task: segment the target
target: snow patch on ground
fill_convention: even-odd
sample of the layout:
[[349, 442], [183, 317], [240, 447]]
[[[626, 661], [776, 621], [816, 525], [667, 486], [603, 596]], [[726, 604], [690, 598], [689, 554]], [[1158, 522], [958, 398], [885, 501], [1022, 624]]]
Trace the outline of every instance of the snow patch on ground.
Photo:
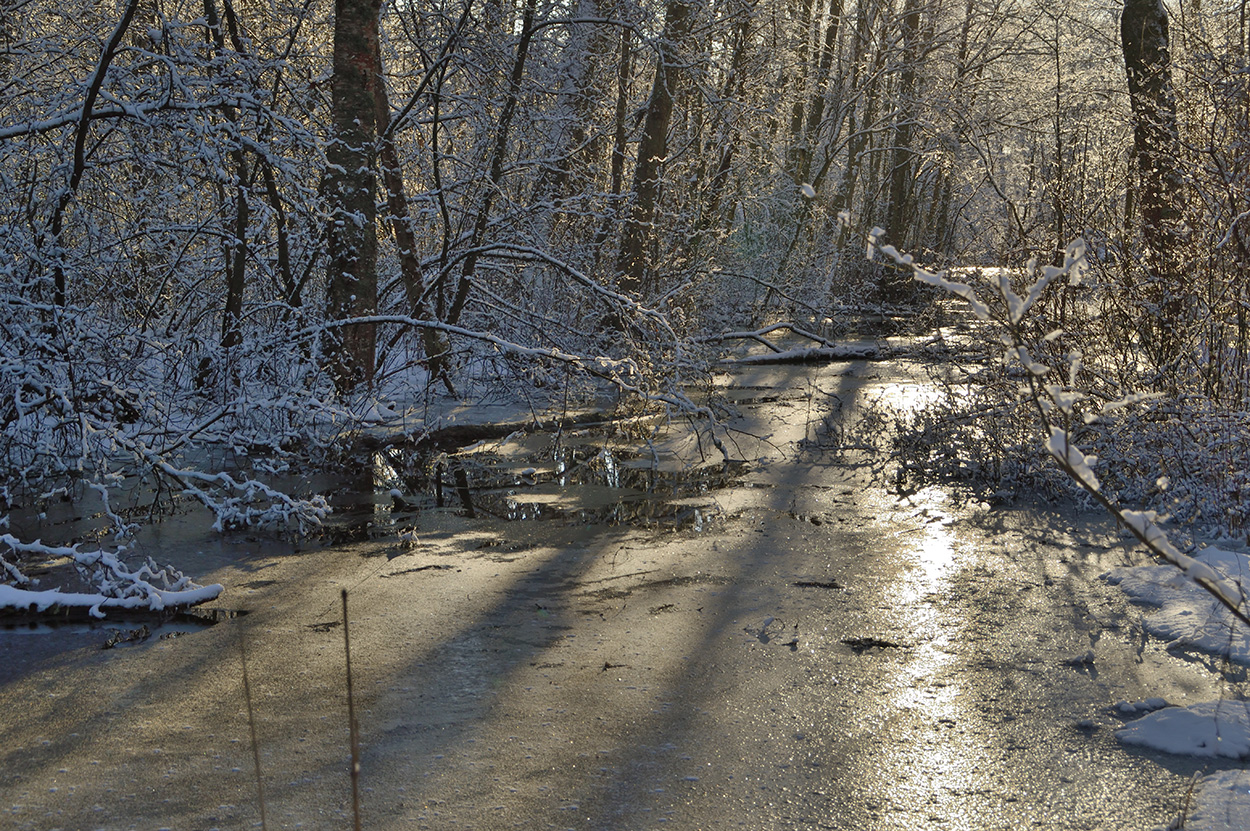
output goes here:
[[[1176, 567], [1169, 565], [1149, 565], [1113, 569], [1103, 577], [1139, 601], [1161, 608], [1144, 619], [1144, 628], [1152, 634], [1168, 641], [1170, 647], [1194, 648], [1227, 658], [1236, 663], [1250, 666], [1250, 633], [1223, 606]], [[1250, 759], [1250, 702], [1224, 700], [1183, 707], [1166, 706], [1164, 699], [1150, 699], [1138, 703], [1118, 702], [1116, 709], [1127, 715], [1154, 710], [1115, 731], [1120, 741], [1174, 754], [1240, 760]], [[1243, 831], [1250, 828], [1250, 770], [1225, 770], [1209, 774], [1198, 781], [1193, 802], [1183, 820], [1185, 831]], [[1240, 587], [1244, 605], [1246, 579], [1250, 574], [1250, 560], [1245, 553], [1207, 546], [1193, 557]]]
[[[1192, 648], [1228, 658], [1237, 664], [1250, 665], [1250, 632], [1207, 592], [1187, 578], [1185, 573], [1170, 565], [1146, 565], [1113, 569], [1102, 576], [1110, 583], [1118, 586], [1130, 596], [1144, 603], [1160, 607], [1159, 611], [1146, 617], [1143, 624], [1147, 632], [1169, 642], [1169, 647]], [[1239, 586], [1244, 599], [1244, 586], [1250, 583], [1250, 560], [1245, 553], [1207, 546], [1193, 558]]]
[[1223, 700], [1196, 704], [1186, 707], [1168, 707], [1151, 713], [1133, 721], [1116, 731], [1117, 738], [1123, 742], [1179, 755], [1241, 759], [1250, 757], [1250, 702]]
[[1183, 827], [1188, 831], [1238, 831], [1250, 828], [1250, 771], [1240, 770], [1228, 770], [1214, 773], [1203, 778], [1198, 785], [1191, 810], [1185, 818]]

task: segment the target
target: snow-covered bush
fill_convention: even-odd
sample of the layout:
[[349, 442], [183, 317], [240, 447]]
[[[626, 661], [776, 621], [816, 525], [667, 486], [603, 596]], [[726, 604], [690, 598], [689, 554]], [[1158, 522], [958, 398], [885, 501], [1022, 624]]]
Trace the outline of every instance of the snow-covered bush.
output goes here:
[[[1242, 587], [1188, 554], [1160, 526], [1167, 519], [1156, 510], [1128, 508], [1118, 493], [1105, 487], [1106, 463], [1091, 449], [1095, 446], [1115, 451], [1120, 459], [1134, 459], [1144, 454], [1146, 465], [1158, 463], [1157, 458], [1117, 441], [1134, 421], [1123, 414], [1161, 414], [1168, 419], [1167, 406], [1187, 403], [1181, 398], [1166, 399], [1161, 392], [1129, 389], [1110, 383], [1108, 375], [1091, 372], [1083, 350], [1055, 348], [1068, 336], [1064, 329], [1054, 328], [1036, 311], [1052, 286], [1079, 287], [1089, 267], [1084, 241], [1078, 240], [1067, 246], [1061, 266], [1039, 266], [1034, 259], [1018, 277], [1020, 286], [1013, 285], [1012, 274], [1005, 270], [996, 271], [987, 285], [974, 286], [922, 268], [912, 258], [885, 244], [878, 249], [920, 282], [932, 285], [964, 300], [986, 330], [1000, 345], [1001, 371], [1017, 380], [1020, 406], [1033, 409], [1046, 455], [1090, 498], [1103, 507], [1156, 556], [1179, 569], [1243, 623], [1250, 625]], [[1206, 450], [1202, 461], [1222, 460], [1215, 470], [1231, 474], [1229, 441], [1202, 434], [1202, 424], [1190, 424], [1185, 431], [1193, 441], [1187, 458], [1193, 463], [1196, 449]], [[1210, 479], [1201, 472], [1183, 470], [1186, 493], [1191, 487], [1204, 495], [1190, 504], [1198, 505], [1211, 495]], [[1229, 481], [1218, 473], [1216, 489], [1228, 490], [1231, 483], [1234, 499], [1241, 496], [1242, 481], [1234, 474]], [[1157, 492], [1167, 493], [1173, 479], [1165, 474], [1154, 480]], [[869, 237], [869, 256], [874, 255], [880, 228]], [[1114, 399], [1106, 395], [1108, 388], [1116, 390]], [[1241, 523], [1240, 512], [1229, 516]]]
[[83, 308], [42, 306], [18, 291], [0, 292], [0, 328], [0, 496], [0, 524], [12, 509], [95, 490], [104, 505], [93, 537], [114, 542], [91, 550], [83, 544], [48, 546], [7, 534], [0, 538], [0, 582], [8, 584], [0, 608], [21, 609], [85, 604], [84, 598], [56, 597], [51, 589], [34, 598], [21, 566], [25, 558], [69, 558], [99, 601], [87, 604], [91, 609], [144, 607], [154, 610], [206, 600], [211, 595], [174, 570], [148, 562], [130, 565], [126, 543], [136, 526], [114, 504], [146, 505], [148, 514], [158, 514], [172, 500], [192, 498], [212, 512], [215, 528], [278, 527], [302, 531], [319, 523], [329, 511], [324, 497], [293, 496], [264, 482], [249, 463], [264, 458], [269, 466], [292, 446], [305, 445], [320, 424], [342, 416], [292, 380], [305, 371], [297, 348], [279, 348], [275, 342], [256, 342], [235, 350], [231, 395], [204, 386], [195, 369], [204, 357], [189, 345]]

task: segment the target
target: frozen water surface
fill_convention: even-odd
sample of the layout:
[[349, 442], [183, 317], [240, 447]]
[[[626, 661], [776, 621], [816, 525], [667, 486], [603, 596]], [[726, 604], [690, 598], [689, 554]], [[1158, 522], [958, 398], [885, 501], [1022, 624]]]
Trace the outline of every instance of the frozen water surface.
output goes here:
[[1118, 742], [1114, 732], [1155, 707], [1123, 704], [1161, 698], [1180, 706], [1243, 695], [1244, 676], [1174, 652], [1141, 627], [1141, 610], [1098, 575], [1138, 562], [1099, 515], [971, 504], [938, 487], [899, 497], [880, 487], [830, 430], [865, 400], [920, 401], [928, 394], [919, 366], [863, 361], [803, 367], [754, 365], [724, 376], [721, 389], [742, 404], [729, 445], [740, 462], [727, 466], [679, 424], [646, 441], [592, 429], [562, 436], [517, 436], [430, 460], [385, 455], [338, 485], [339, 531], [318, 545], [202, 533], [192, 517], [174, 517], [145, 542], [203, 581], [224, 584], [221, 607], [251, 612], [196, 633], [131, 649], [101, 650], [100, 636], [0, 639], [0, 712], [5, 713], [0, 765], [0, 827], [247, 828], [259, 818], [240, 657], [245, 646], [269, 821], [273, 827], [342, 829], [351, 825], [340, 590], [348, 588], [356, 707], [361, 727], [363, 824], [370, 829], [525, 828], [1137, 829], [1163, 827], [1189, 804], [1191, 820], [1211, 823], [1241, 786], [1218, 771], [1191, 794], [1191, 780], [1217, 762]]

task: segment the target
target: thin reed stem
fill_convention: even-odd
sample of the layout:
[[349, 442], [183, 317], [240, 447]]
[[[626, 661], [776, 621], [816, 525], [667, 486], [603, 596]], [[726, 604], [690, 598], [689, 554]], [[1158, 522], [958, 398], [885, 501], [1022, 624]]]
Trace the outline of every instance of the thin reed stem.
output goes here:
[[347, 598], [349, 593], [344, 588], [341, 593], [343, 614], [343, 626], [345, 646], [346, 666], [347, 699], [349, 714], [350, 747], [351, 757], [351, 775], [354, 831], [361, 831], [361, 822], [359, 798], [359, 776], [360, 772], [358, 727], [354, 707], [353, 681], [351, 664]]
[[262, 831], [267, 831], [266, 805], [258, 740], [252, 701], [244, 636], [240, 632], [239, 645], [241, 658], [243, 687], [247, 711], [251, 745], [254, 763], [261, 825]]

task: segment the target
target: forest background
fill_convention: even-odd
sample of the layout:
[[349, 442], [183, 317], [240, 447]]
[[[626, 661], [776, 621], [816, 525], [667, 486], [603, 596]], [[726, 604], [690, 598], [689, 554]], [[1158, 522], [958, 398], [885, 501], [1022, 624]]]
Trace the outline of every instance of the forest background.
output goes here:
[[[326, 501], [271, 486], [298, 454], [332, 457], [353, 431], [432, 399], [580, 401], [614, 387], [628, 404], [715, 418], [688, 393], [710, 370], [726, 334], [789, 320], [836, 339], [868, 308], [890, 315], [942, 308], [899, 258], [864, 256], [886, 242], [932, 269], [1011, 269], [1027, 286], [1039, 265], [1063, 266], [1071, 239], [1085, 240], [1084, 277], [1050, 283], [1012, 336], [1066, 376], [1090, 409], [1138, 395], [1123, 414], [1068, 428], [1102, 456], [1104, 488], [1226, 533], [1245, 534], [1246, 472], [1248, 172], [1250, 128], [1247, 3], [1037, 3], [1030, 0], [668, 0], [386, 2], [379, 0], [120, 0], [104, 3], [3, 0], [0, 32], [0, 508], [96, 490], [105, 503], [100, 538], [124, 537], [136, 519], [111, 508], [108, 495], [138, 475], [162, 492], [194, 497], [214, 512], [218, 526], [312, 526], [326, 516]], [[1041, 433], [1019, 376], [986, 355], [948, 352], [943, 364], [965, 386], [939, 413], [911, 414], [898, 476], [950, 474], [1010, 484], [1049, 475], [1035, 459]], [[0, 564], [13, 586], [26, 583], [19, 560], [34, 544], [6, 533]], [[117, 560], [97, 582], [115, 592], [137, 579]]]

